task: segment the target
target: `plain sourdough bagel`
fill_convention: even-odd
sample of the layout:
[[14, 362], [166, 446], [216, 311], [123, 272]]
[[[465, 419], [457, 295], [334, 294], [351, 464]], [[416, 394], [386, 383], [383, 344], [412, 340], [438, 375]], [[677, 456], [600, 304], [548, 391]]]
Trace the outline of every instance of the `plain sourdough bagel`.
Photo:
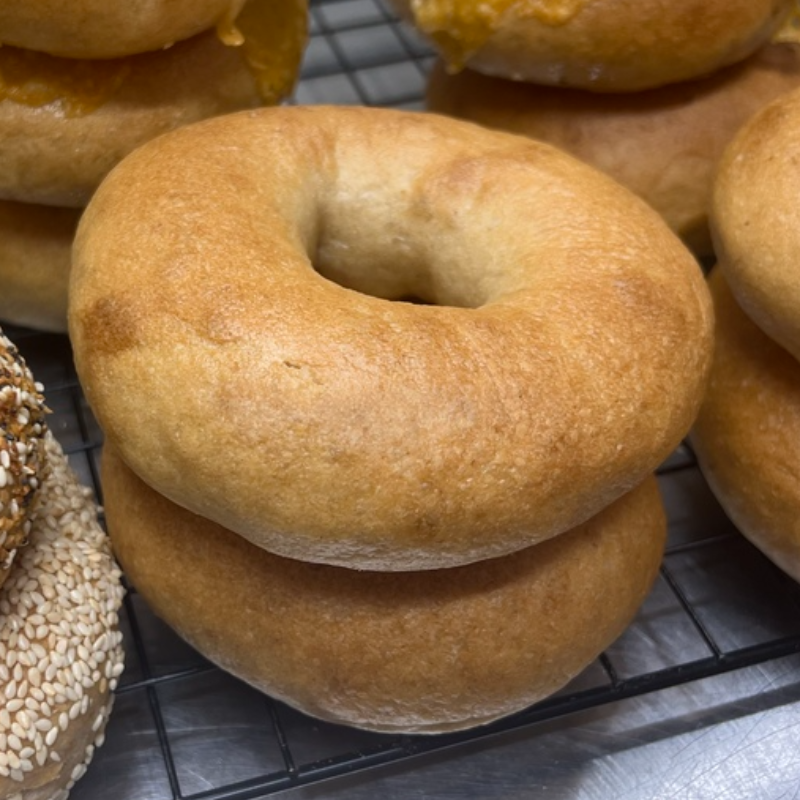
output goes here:
[[0, 332], [0, 532], [0, 586], [4, 582], [18, 550], [28, 539], [31, 529], [30, 514], [45, 472], [46, 457], [44, 438], [46, 430], [45, 417], [46, 411], [40, 385], [35, 382], [25, 362], [15, 345]]
[[759, 329], [740, 308], [725, 282], [723, 272], [717, 268], [712, 275], [711, 282], [717, 313], [717, 342], [708, 392], [692, 434], [692, 440], [702, 471], [720, 503], [741, 532], [787, 573], [800, 581], [800, 487], [797, 480], [798, 458], [796, 443], [800, 438], [800, 366], [794, 358]]
[[490, 77], [467, 69], [451, 75], [440, 60], [430, 73], [426, 99], [429, 110], [532, 137], [558, 146], [608, 174], [648, 202], [699, 257], [713, 253], [708, 223], [714, 172], [723, 151], [740, 127], [767, 103], [800, 86], [800, 46], [786, 43], [765, 46], [754, 56], [704, 78], [631, 94], [602, 94], [574, 89], [557, 88]]
[[242, 28], [249, 33], [241, 47], [226, 46], [212, 30], [162, 51], [103, 61], [75, 61], [8, 47], [0, 48], [0, 161], [0, 198], [37, 204], [83, 207], [102, 178], [125, 155], [144, 142], [170, 130], [203, 118], [277, 102], [292, 89], [298, 70], [306, 33], [306, 13], [301, 0], [280, 0], [272, 5], [266, 0], [250, 0], [242, 14]]
[[800, 217], [796, 203], [800, 184], [800, 91], [796, 90], [773, 102], [754, 117], [727, 148], [715, 182], [712, 211], [712, 226], [720, 262], [730, 286], [740, 305], [767, 334], [791, 352], [796, 358], [800, 358], [800, 281], [797, 275], [797, 261], [800, 250]]
[[25, 0], [25, 2], [4, 3], [0, 9], [0, 43], [71, 58], [104, 59], [163, 49], [177, 42], [219, 25], [227, 27], [237, 14], [245, 0], [148, 0], [132, 3], [91, 0]]
[[519, 553], [458, 568], [430, 572], [374, 573], [306, 563], [269, 554], [219, 526], [182, 509], [145, 485], [108, 446], [103, 455], [104, 496], [112, 545], [127, 575], [154, 611], [204, 655], [247, 682], [309, 714], [338, 723], [387, 732], [432, 733], [476, 726], [517, 711], [556, 691], [592, 661], [629, 624], [655, 578], [663, 550], [666, 526], [656, 483], [652, 478], [575, 530]]
[[[70, 287], [70, 331], [81, 381], [105, 434], [137, 474], [169, 498], [279, 554], [352, 567], [397, 570], [451, 566], [511, 552], [576, 526], [641, 481], [680, 441], [696, 415], [710, 358], [713, 321], [706, 285], [696, 262], [650, 208], [606, 177], [549, 146], [435, 115], [362, 108], [291, 107], [237, 114], [185, 128], [142, 147], [115, 169], [92, 200], [78, 228]], [[412, 296], [423, 303], [390, 302]]]
[[733, 0], [724, 4], [698, 0], [676, 0], [666, 3], [637, 0], [525, 0], [393, 0], [400, 15], [414, 23], [454, 68], [468, 67], [495, 76], [557, 86], [569, 86], [604, 92], [636, 91], [703, 76], [755, 53], [780, 28], [793, 6], [793, 0]]
[[0, 201], [0, 319], [6, 322], [46, 331], [67, 332], [67, 298], [72, 244], [81, 212], [79, 209]]

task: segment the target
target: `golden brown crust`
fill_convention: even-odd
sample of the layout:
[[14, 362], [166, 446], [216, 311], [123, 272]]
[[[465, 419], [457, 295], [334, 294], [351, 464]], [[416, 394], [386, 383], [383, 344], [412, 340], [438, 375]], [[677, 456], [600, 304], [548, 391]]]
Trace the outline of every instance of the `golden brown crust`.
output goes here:
[[704, 79], [631, 94], [605, 94], [535, 85], [489, 77], [468, 69], [450, 75], [440, 60], [431, 72], [427, 90], [427, 106], [431, 110], [549, 142], [604, 171], [651, 204], [696, 254], [706, 256], [713, 252], [708, 225], [714, 171], [724, 149], [741, 126], [763, 106], [800, 85], [800, 45], [778, 44], [765, 47], [754, 56]]
[[21, 3], [4, 3], [0, 8], [1, 43], [71, 58], [104, 59], [163, 49], [208, 29], [236, 15], [245, 0], [146, 0], [134, 3], [112, 3], [93, 0], [27, 0]]
[[692, 435], [692, 441], [705, 477], [725, 510], [742, 533], [787, 573], [800, 581], [800, 464], [795, 443], [800, 440], [800, 366], [792, 356], [763, 333], [739, 307], [724, 279], [724, 272], [717, 268], [710, 279], [717, 315], [717, 342], [709, 388]]
[[555, 691], [591, 662], [628, 624], [650, 588], [661, 560], [666, 526], [655, 480], [651, 479], [579, 528], [551, 541], [507, 557], [444, 571], [393, 574], [362, 572], [283, 559], [256, 548], [238, 536], [169, 502], [140, 481], [108, 446], [103, 455], [103, 481], [107, 516], [114, 549], [128, 576], [153, 609], [207, 657], [258, 688], [316, 717], [375, 730], [432, 733], [475, 726], [521, 709]]
[[67, 208], [0, 201], [0, 318], [5, 322], [51, 332], [67, 332], [67, 296], [72, 242], [82, 209]]
[[[62, 98], [41, 106], [7, 100], [0, 104], [0, 147], [5, 155], [0, 162], [0, 198], [17, 201], [83, 208], [100, 181], [117, 162], [138, 145], [172, 129], [203, 118], [261, 105], [255, 82], [238, 49], [224, 46], [213, 33], [206, 33], [164, 51], [93, 65], [87, 71], [82, 64], [71, 83], [65, 80]], [[47, 75], [58, 73], [58, 66], [47, 65]], [[63, 71], [71, 70], [70, 62], [64, 62]]]
[[760, 112], [744, 127], [726, 150], [715, 183], [712, 208], [712, 227], [720, 260], [730, 286], [740, 305], [769, 336], [800, 359], [800, 282], [797, 278], [797, 258], [800, 251], [800, 236], [796, 211], [798, 191], [797, 164], [800, 159], [800, 91], [796, 90], [774, 101]]
[[[422, 569], [464, 563], [517, 550], [581, 523], [651, 473], [687, 432], [700, 402], [711, 352], [712, 317], [706, 286], [697, 264], [651, 209], [609, 179], [546, 145], [434, 115], [361, 108], [294, 107], [239, 114], [182, 129], [142, 148], [120, 166], [94, 197], [78, 230], [70, 291], [70, 331], [82, 384], [106, 434], [137, 473], [171, 499], [283, 555], [365, 568]], [[411, 295], [439, 306], [385, 301]]]
[[603, 92], [636, 91], [705, 75], [747, 57], [768, 41], [792, 9], [793, 0], [737, 0], [716, 4], [703, 0], [682, 0], [666, 3], [637, 0], [415, 0], [393, 0], [400, 14], [417, 25], [456, 67], [466, 66], [488, 74], [549, 85], [578, 87]]

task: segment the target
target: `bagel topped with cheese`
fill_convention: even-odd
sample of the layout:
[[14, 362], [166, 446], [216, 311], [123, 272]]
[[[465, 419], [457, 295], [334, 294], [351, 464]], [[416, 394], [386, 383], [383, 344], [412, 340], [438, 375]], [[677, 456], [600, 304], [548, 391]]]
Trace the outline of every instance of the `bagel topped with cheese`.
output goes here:
[[637, 91], [704, 76], [753, 54], [780, 30], [794, 8], [794, 0], [729, 0], [725, 3], [708, 0], [677, 0], [667, 3], [644, 0], [393, 0], [395, 8], [433, 44], [454, 70], [467, 66], [485, 74], [554, 86], [568, 86], [602, 92]]

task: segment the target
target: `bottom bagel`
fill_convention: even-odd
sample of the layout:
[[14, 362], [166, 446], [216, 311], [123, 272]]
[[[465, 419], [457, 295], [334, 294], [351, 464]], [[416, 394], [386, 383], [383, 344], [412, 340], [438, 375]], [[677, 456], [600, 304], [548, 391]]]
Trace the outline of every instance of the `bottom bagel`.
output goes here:
[[19, 549], [0, 594], [0, 742], [0, 797], [16, 800], [62, 800], [85, 771], [97, 745], [101, 743], [123, 661], [118, 615], [123, 593], [120, 572], [112, 560], [108, 539], [97, 521], [97, 508], [88, 489], [79, 485], [60, 447], [49, 433], [44, 440], [49, 468], [40, 486], [30, 518], [31, 525], [27, 544]]
[[67, 324], [67, 290], [70, 268], [71, 247], [81, 210], [7, 201], [0, 201], [0, 319], [6, 322], [46, 331], [65, 332]]
[[800, 439], [800, 364], [786, 351], [760, 330], [739, 307], [725, 280], [723, 271], [717, 267], [709, 280], [716, 309], [717, 340], [709, 387], [691, 436], [701, 469], [710, 487], [729, 517], [744, 535], [782, 569], [800, 582], [800, 459], [796, 444]]
[[629, 625], [657, 574], [665, 543], [666, 521], [655, 478], [650, 479], [580, 527], [516, 554], [461, 567], [423, 572], [364, 572], [292, 560], [270, 554], [229, 531], [174, 504], [143, 483], [107, 444], [102, 465], [106, 515], [114, 549], [128, 577], [156, 613], [212, 662], [263, 691], [317, 718], [381, 732], [435, 733], [473, 727], [518, 711], [555, 692], [583, 669]]

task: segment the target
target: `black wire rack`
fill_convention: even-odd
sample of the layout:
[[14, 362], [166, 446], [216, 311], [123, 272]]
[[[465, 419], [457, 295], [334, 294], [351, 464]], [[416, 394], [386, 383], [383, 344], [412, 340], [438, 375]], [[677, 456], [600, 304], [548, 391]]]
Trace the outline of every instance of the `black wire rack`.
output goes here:
[[[497, 723], [471, 731], [434, 737], [372, 734], [311, 719], [259, 693], [214, 667], [154, 616], [131, 586], [121, 615], [127, 656], [104, 746], [96, 754], [87, 774], [72, 791], [73, 800], [247, 800], [476, 742], [582, 711], [800, 653], [800, 588], [741, 537], [722, 513], [701, 477], [691, 450], [683, 445], [659, 470], [659, 480], [669, 518], [669, 544], [658, 580], [633, 624], [603, 655], [566, 688], [545, 701]], [[378, 0], [313, 0], [311, 36], [301, 80], [292, 102], [420, 107], [425, 78], [433, 57], [425, 45]], [[50, 424], [79, 476], [103, 498], [97, 470], [103, 438], [78, 385], [67, 337], [7, 327], [6, 332], [17, 344], [44, 386], [52, 414]]]

